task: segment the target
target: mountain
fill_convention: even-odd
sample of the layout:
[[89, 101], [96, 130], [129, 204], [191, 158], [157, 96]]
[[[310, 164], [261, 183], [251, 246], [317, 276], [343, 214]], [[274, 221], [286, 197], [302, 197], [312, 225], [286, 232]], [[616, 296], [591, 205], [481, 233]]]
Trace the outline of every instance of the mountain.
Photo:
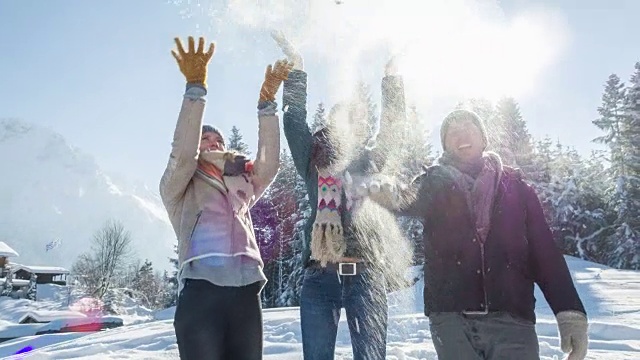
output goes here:
[[[126, 230], [130, 232], [136, 257], [151, 259], [156, 269], [170, 269], [168, 257], [173, 255], [174, 234], [164, 208], [156, 191], [115, 178], [103, 172], [91, 156], [72, 146], [59, 133], [17, 119], [0, 119], [0, 163], [3, 170], [0, 176], [0, 240], [6, 242], [21, 255], [12, 262], [34, 265], [70, 266], [79, 254], [90, 249], [93, 234], [109, 219], [121, 221]], [[59, 239], [61, 244], [47, 252], [46, 244]]]

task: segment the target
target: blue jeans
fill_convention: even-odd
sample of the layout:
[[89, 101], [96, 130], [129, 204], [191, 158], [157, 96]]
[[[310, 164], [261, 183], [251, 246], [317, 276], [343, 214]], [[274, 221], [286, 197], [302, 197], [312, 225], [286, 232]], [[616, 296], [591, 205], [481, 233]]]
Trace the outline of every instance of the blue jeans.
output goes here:
[[368, 268], [361, 273], [351, 276], [339, 276], [337, 271], [316, 267], [309, 267], [305, 270], [301, 293], [301, 302], [300, 306], [303, 353], [305, 360], [329, 360], [334, 359], [335, 345], [341, 308], [345, 308], [351, 338], [354, 360], [384, 360], [386, 353], [387, 317], [388, 310], [384, 275], [378, 270]]

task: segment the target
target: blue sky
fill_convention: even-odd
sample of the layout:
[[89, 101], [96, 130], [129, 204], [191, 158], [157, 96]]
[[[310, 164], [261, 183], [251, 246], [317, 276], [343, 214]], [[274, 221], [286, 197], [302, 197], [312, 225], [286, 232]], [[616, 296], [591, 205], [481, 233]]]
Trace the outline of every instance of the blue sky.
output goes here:
[[[54, 1], [0, 1], [0, 41], [3, 51], [0, 61], [0, 117], [15, 117], [54, 129], [75, 146], [92, 155], [104, 170], [117, 172], [155, 188], [165, 166], [184, 87], [183, 78], [170, 54], [174, 36], [204, 35], [218, 43], [209, 71], [209, 91], [205, 122], [215, 124], [228, 133], [232, 125], [238, 125], [251, 148], [255, 149], [257, 124], [255, 107], [265, 65], [283, 56], [268, 35], [268, 28], [283, 27], [301, 45], [309, 78], [309, 109], [313, 109], [319, 101], [333, 102], [341, 93], [350, 71], [366, 80], [377, 92], [386, 55], [393, 51], [380, 40], [395, 36], [392, 31], [365, 38], [347, 30], [349, 26], [361, 26], [369, 33], [378, 26], [367, 19], [368, 13], [393, 2], [378, 0], [358, 4], [356, 0], [345, 0], [344, 5], [336, 5], [330, 0], [313, 0], [309, 3], [266, 0], [258, 7], [250, 0], [196, 1], [119, 0], [94, 2], [76, 0]], [[598, 131], [590, 122], [596, 117], [604, 83], [610, 73], [618, 73], [626, 82], [636, 61], [640, 61], [640, 24], [634, 14], [640, 13], [640, 2], [629, 0], [604, 1], [592, 0], [550, 1], [504, 0], [484, 8], [465, 15], [487, 25], [495, 18], [505, 23], [524, 14], [538, 14], [531, 19], [543, 18], [542, 33], [533, 31], [532, 41], [521, 41], [523, 45], [539, 46], [532, 54], [540, 54], [541, 61], [530, 55], [513, 70], [513, 74], [526, 74], [519, 83], [509, 84], [509, 76], [502, 81], [512, 89], [520, 89], [517, 99], [532, 134], [538, 138], [549, 135], [586, 153]], [[466, 86], [446, 71], [442, 48], [448, 49], [448, 31], [438, 32], [438, 17], [427, 18], [432, 28], [417, 28], [408, 41], [419, 41], [422, 32], [438, 33], [438, 41], [413, 58], [407, 69], [419, 69], [415, 65], [426, 64], [422, 74], [404, 73], [411, 91], [430, 126], [435, 126], [457, 100], [454, 89]], [[460, 0], [448, 2], [433, 1], [445, 18], [461, 19], [467, 5], [481, 2]], [[400, 19], [406, 14], [412, 15], [406, 26], [420, 26], [420, 11], [414, 8], [416, 2], [398, 12]], [[483, 55], [462, 49], [469, 64]], [[352, 62], [353, 67], [339, 68], [340, 58]], [[465, 85], [492, 82], [472, 77]], [[346, 54], [355, 41], [359, 44], [358, 51]], [[394, 25], [402, 36], [411, 29]]]

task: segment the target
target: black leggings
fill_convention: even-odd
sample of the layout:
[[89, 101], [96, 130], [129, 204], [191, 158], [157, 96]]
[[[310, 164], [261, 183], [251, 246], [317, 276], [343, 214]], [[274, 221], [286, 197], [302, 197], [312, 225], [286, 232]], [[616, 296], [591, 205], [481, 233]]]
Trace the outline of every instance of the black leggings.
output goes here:
[[261, 286], [259, 282], [241, 287], [224, 287], [215, 285], [205, 280], [199, 280], [187, 279], [184, 287], [179, 296], [174, 321], [174, 326], [181, 360], [198, 360], [202, 359], [215, 360], [251, 360], [262, 359], [263, 337], [261, 304], [259, 294]]

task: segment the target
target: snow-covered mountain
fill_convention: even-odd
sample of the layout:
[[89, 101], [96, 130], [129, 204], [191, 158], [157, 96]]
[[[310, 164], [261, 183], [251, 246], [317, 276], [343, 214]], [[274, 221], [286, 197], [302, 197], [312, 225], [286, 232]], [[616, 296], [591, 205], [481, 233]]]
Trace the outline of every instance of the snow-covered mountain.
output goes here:
[[[0, 119], [0, 167], [3, 171], [0, 176], [0, 239], [15, 249], [21, 255], [11, 261], [36, 265], [42, 264], [69, 267], [80, 253], [89, 250], [93, 234], [109, 219], [121, 221], [125, 228], [130, 232], [136, 255], [141, 258], [147, 258], [153, 262], [156, 269], [170, 269], [167, 257], [172, 256], [175, 237], [156, 190], [133, 185], [117, 180], [103, 172], [91, 156], [72, 146], [59, 134], [51, 130], [16, 119]], [[61, 244], [47, 252], [46, 244], [59, 239]]]

